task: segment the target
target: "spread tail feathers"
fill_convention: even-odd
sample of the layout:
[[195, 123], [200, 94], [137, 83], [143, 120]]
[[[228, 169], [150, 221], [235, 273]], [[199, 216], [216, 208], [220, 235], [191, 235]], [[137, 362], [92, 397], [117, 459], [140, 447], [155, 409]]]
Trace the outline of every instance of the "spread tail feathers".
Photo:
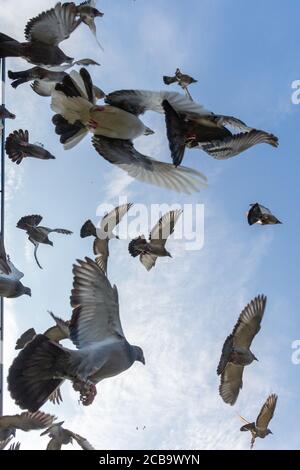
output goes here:
[[80, 234], [81, 238], [85, 238], [91, 236], [97, 237], [96, 227], [95, 226], [91, 221], [92, 220], [89, 220], [82, 226]]
[[[138, 257], [140, 254], [141, 256], [141, 249], [140, 249], [143, 244], [146, 248], [147, 243], [144, 237], [140, 236], [142, 237], [137, 237], [137, 238], [132, 240], [129, 244], [128, 250], [132, 257]], [[136, 246], [139, 245], [139, 248]]]
[[63, 379], [54, 379], [53, 377], [64, 377], [64, 368], [69, 358], [69, 352], [51, 341], [43, 335], [38, 335], [29, 343], [28, 343], [15, 359], [9, 370], [8, 379], [8, 388], [12, 397], [20, 408], [34, 412], [40, 409], [46, 402], [53, 393], [62, 383]]

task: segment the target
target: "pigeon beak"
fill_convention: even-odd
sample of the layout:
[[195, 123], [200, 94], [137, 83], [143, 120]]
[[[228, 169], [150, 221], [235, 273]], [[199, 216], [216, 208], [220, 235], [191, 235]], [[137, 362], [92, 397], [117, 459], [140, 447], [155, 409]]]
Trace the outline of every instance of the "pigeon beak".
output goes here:
[[155, 133], [153, 130], [147, 127], [146, 126], [144, 133], [144, 135], [151, 135]]
[[259, 361], [254, 355], [254, 360], [259, 362]]

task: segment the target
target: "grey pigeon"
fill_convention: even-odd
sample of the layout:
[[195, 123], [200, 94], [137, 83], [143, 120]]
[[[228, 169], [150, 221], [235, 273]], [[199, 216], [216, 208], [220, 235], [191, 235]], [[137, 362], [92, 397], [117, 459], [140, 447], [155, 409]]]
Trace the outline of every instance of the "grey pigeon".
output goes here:
[[49, 428], [40, 435], [43, 436], [49, 434], [50, 440], [47, 446], [46, 450], [60, 450], [63, 445], [73, 444], [73, 440], [75, 440], [83, 450], [94, 450], [93, 446], [84, 438], [77, 434], [61, 426], [65, 423], [63, 422], [59, 423], [55, 423]]
[[134, 147], [133, 140], [140, 136], [153, 134], [153, 131], [143, 124], [138, 116], [148, 110], [163, 112], [162, 102], [166, 96], [175, 103], [178, 109], [189, 109], [199, 113], [203, 112], [203, 108], [177, 93], [163, 92], [123, 91], [113, 93], [107, 96], [105, 106], [97, 106], [94, 93], [92, 80], [86, 69], [81, 69], [80, 74], [74, 71], [58, 85], [52, 95], [52, 108], [57, 114], [53, 117], [56, 133], [61, 136], [60, 140], [65, 149], [70, 149], [80, 142], [90, 130], [94, 135], [92, 141], [96, 150], [103, 158], [126, 172], [132, 177], [140, 181], [181, 192], [190, 193], [206, 187], [207, 183], [206, 177], [198, 171], [184, 167], [177, 169], [171, 164], [157, 161], [138, 152]]
[[266, 225], [270, 225], [281, 224], [281, 222], [274, 216], [270, 210], [258, 203], [255, 203], [250, 205], [251, 209], [249, 211], [247, 215], [248, 222], [250, 226], [256, 224]]
[[11, 298], [16, 298], [25, 295], [31, 296], [31, 289], [23, 285], [20, 280], [24, 277], [24, 274], [16, 269], [8, 257], [8, 264], [10, 269], [10, 273], [8, 275], [3, 272], [0, 272], [0, 297]]
[[34, 253], [35, 259], [40, 269], [42, 268], [37, 258], [37, 250], [40, 244], [45, 244], [53, 246], [53, 242], [48, 237], [50, 233], [57, 233], [66, 235], [70, 235], [74, 232], [64, 229], [52, 229], [45, 227], [39, 225], [43, 219], [43, 217], [39, 215], [29, 215], [21, 218], [17, 224], [17, 228], [21, 229], [26, 231], [29, 240], [34, 244], [35, 248]]
[[103, 48], [97, 38], [97, 31], [96, 27], [95, 18], [104, 16], [104, 14], [96, 8], [96, 0], [87, 0], [77, 6], [77, 15], [79, 15], [79, 19], [77, 23], [78, 25], [82, 23], [86, 24], [90, 29], [96, 40], [100, 48], [103, 50]]
[[104, 272], [107, 273], [107, 265], [109, 254], [109, 242], [111, 239], [118, 238], [113, 232], [116, 226], [120, 223], [122, 219], [128, 212], [133, 205], [134, 204], [129, 203], [117, 207], [109, 213], [104, 216], [98, 229], [95, 226], [90, 219], [82, 226], [80, 234], [81, 238], [92, 236], [95, 238], [93, 248], [94, 254], [102, 259]]
[[194, 83], [197, 83], [197, 80], [196, 80], [190, 76], [181, 72], [179, 68], [177, 68], [174, 76], [165, 76], [164, 75], [163, 80], [166, 85], [170, 85], [174, 83], [177, 83], [186, 93], [188, 97], [192, 100], [192, 98], [189, 92], [188, 87], [190, 85]]
[[24, 158], [32, 157], [37, 159], [46, 160], [55, 159], [55, 157], [40, 144], [33, 144], [29, 142], [29, 134], [28, 130], [21, 130], [16, 130], [9, 135], [6, 140], [5, 147], [6, 152], [11, 161], [18, 165], [22, 162]]
[[25, 412], [17, 415], [7, 416], [0, 416], [0, 442], [5, 441], [13, 435], [15, 438], [16, 430], [21, 430], [27, 432], [33, 430], [37, 430], [44, 429], [52, 425], [56, 418], [52, 415], [37, 411], [38, 412], [33, 413]]
[[34, 65], [50, 67], [73, 62], [73, 58], [66, 56], [63, 51], [59, 48], [59, 44], [70, 36], [76, 27], [76, 18], [77, 12], [75, 3], [65, 3], [62, 5], [59, 1], [54, 8], [40, 14], [28, 22], [25, 29], [25, 38], [27, 42], [19, 42], [4, 34], [0, 33], [0, 58], [11, 57], [21, 57]]
[[[1, 105], [0, 106], [0, 121], [7, 119], [14, 119], [16, 118], [15, 114], [14, 114], [7, 110], [7, 109], [3, 104]], [[0, 131], [3, 128], [3, 124], [0, 122]]]
[[262, 408], [255, 422], [250, 423], [243, 418], [241, 419], [247, 423], [239, 430], [244, 431], [250, 431], [252, 436], [251, 443], [251, 449], [253, 448], [256, 438], [258, 437], [263, 439], [270, 434], [273, 434], [271, 430], [268, 427], [269, 423], [273, 417], [277, 403], [278, 396], [275, 394], [271, 394], [267, 399]]
[[219, 389], [220, 396], [226, 404], [234, 405], [238, 397], [240, 389], [242, 388], [244, 367], [247, 366], [257, 359], [250, 349], [253, 339], [260, 330], [261, 326], [261, 322], [264, 314], [267, 300], [265, 296], [261, 295], [252, 300], [244, 309], [240, 315], [231, 335], [227, 337], [223, 347], [222, 353], [217, 372], [221, 377], [221, 383]]
[[131, 241], [129, 245], [129, 253], [134, 257], [139, 256], [141, 262], [148, 271], [149, 271], [155, 266], [156, 262], [159, 257], [172, 257], [165, 247], [167, 240], [174, 231], [175, 226], [182, 213], [182, 209], [169, 212], [162, 217], [152, 230], [149, 237], [149, 241], [148, 243], [143, 235]]
[[[211, 113], [204, 115], [190, 113], [188, 109], [181, 112], [172, 104], [170, 100], [165, 99], [163, 103], [165, 114], [167, 133], [172, 160], [175, 166], [180, 165], [184, 157], [186, 148], [201, 149], [214, 158], [224, 160], [236, 156], [255, 145], [265, 143], [278, 148], [278, 138], [272, 134], [251, 128], [235, 117], [218, 115]], [[234, 135], [227, 127], [232, 127], [244, 131]]]
[[7, 275], [9, 275], [11, 272], [11, 268], [9, 264], [9, 259], [6, 253], [3, 237], [1, 233], [0, 234], [0, 277], [2, 272], [3, 273]]
[[97, 392], [96, 384], [103, 380], [117, 375], [127, 370], [137, 361], [145, 364], [143, 352], [140, 347], [130, 345], [124, 335], [119, 316], [119, 305], [117, 288], [112, 286], [102, 270], [95, 262], [87, 257], [85, 261], [80, 261], [73, 267], [74, 279], [73, 288], [70, 299], [73, 312], [70, 326], [71, 338], [78, 350], [70, 350], [56, 344], [43, 335], [37, 335], [19, 354], [10, 368], [8, 376], [8, 387], [12, 398], [20, 408], [35, 411], [39, 409], [62, 383], [66, 379], [72, 381], [74, 389], [80, 392], [81, 401], [86, 407], [93, 402]]

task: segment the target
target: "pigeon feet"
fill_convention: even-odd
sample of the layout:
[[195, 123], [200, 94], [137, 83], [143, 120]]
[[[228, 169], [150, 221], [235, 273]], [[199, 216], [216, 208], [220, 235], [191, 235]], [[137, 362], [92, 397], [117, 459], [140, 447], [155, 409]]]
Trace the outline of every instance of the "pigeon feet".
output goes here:
[[92, 120], [92, 119], [88, 121], [88, 127], [92, 129], [96, 129], [98, 127], [98, 123], [94, 120]]
[[80, 393], [80, 397], [79, 402], [84, 406], [88, 406], [92, 404], [97, 394], [97, 390], [95, 384], [94, 384], [88, 380], [84, 381], [78, 378], [73, 384], [73, 387], [75, 391], [79, 391]]

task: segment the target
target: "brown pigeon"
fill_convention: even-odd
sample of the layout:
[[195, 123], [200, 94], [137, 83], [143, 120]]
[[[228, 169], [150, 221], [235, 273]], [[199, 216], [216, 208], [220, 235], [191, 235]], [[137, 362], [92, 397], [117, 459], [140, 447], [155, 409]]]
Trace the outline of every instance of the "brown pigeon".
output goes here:
[[31, 144], [29, 141], [29, 133], [26, 129], [25, 131], [21, 129], [20, 130], [16, 130], [9, 135], [6, 140], [5, 147], [6, 152], [11, 161], [18, 165], [22, 162], [24, 158], [30, 157], [42, 160], [46, 160], [55, 159], [55, 157], [41, 145], [35, 144]]

